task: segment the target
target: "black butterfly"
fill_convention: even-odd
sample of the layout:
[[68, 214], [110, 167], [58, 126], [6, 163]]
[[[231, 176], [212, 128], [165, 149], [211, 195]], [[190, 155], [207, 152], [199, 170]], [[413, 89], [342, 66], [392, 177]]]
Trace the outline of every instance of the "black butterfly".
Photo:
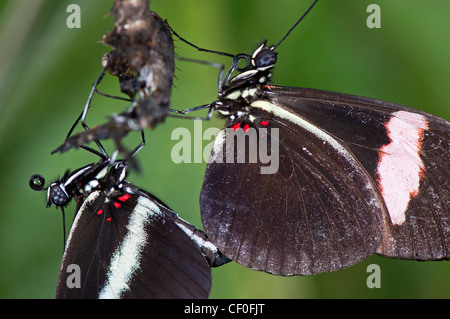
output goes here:
[[[127, 165], [125, 161], [111, 162], [110, 158], [104, 158], [97, 163], [87, 165], [71, 173], [67, 171], [62, 179], [51, 184], [48, 188], [48, 206], [54, 205], [62, 209], [73, 197], [76, 201], [76, 212], [65, 250], [58, 280], [56, 298], [207, 298], [211, 288], [211, 267], [219, 266], [231, 260], [221, 254], [202, 231], [182, 219], [166, 205], [153, 195], [131, 184], [125, 180]], [[34, 175], [30, 180], [30, 186], [36, 190], [41, 190], [45, 182], [42, 176]]]
[[[234, 57], [232, 66], [220, 84], [218, 101], [193, 109], [207, 108], [220, 113], [226, 120], [226, 127], [216, 138], [206, 171], [200, 198], [202, 221], [206, 233], [224, 254], [244, 266], [280, 275], [305, 275], [336, 270], [353, 265], [375, 253], [388, 257], [421, 260], [450, 259], [450, 123], [444, 119], [401, 105], [369, 98], [305, 88], [275, 86], [270, 84], [271, 71], [277, 60], [277, 53], [274, 51], [317, 1], [316, 0], [277, 45], [268, 46], [264, 40], [252, 55], [239, 54]], [[240, 74], [231, 77], [233, 70]], [[243, 146], [247, 138], [251, 141]]]

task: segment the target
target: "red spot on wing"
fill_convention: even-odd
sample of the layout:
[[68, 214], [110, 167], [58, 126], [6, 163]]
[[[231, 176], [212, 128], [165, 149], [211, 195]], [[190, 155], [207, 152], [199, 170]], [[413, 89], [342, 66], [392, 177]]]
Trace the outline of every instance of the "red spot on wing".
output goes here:
[[269, 121], [261, 121], [261, 125], [265, 127], [267, 127], [269, 125]]
[[101, 215], [103, 212], [103, 210], [101, 209], [97, 211], [97, 215]]
[[114, 202], [114, 206], [117, 208], [120, 208], [121, 206], [121, 204], [117, 202]]
[[119, 202], [120, 201], [125, 202], [132, 196], [129, 194], [125, 194], [125, 195], [118, 197]]
[[109, 223], [111, 222], [111, 217], [107, 217], [109, 218], [106, 218], [106, 222]]
[[236, 131], [238, 130], [238, 129], [241, 125], [241, 123], [238, 123], [234, 124], [231, 128]]
[[248, 131], [250, 126], [248, 125], [250, 124], [245, 124], [244, 129], [243, 127], [244, 132], [247, 132]]

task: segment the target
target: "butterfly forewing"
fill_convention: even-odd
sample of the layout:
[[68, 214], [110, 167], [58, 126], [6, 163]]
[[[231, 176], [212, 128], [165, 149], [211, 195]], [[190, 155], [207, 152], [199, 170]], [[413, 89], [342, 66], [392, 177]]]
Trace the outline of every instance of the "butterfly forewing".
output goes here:
[[[57, 289], [57, 298], [207, 298], [211, 284], [211, 275], [210, 266], [189, 237], [183, 232], [165, 212], [166, 208], [135, 187], [132, 193], [118, 189], [109, 195], [102, 191], [95, 191], [88, 196], [77, 213], [68, 241], [60, 272]], [[81, 270], [78, 287], [73, 287], [74, 276], [69, 265], [78, 265]], [[133, 189], [132, 184], [123, 189]]]
[[[346, 147], [341, 145], [325, 132], [314, 128], [307, 123], [293, 125], [286, 119], [261, 109], [257, 117], [258, 121], [269, 122], [268, 143], [278, 143], [270, 134], [277, 128], [279, 137], [278, 169], [275, 174], [261, 174], [261, 167], [268, 165], [259, 162], [238, 163], [235, 150], [234, 163], [210, 161], [221, 155], [214, 154], [208, 164], [200, 199], [203, 225], [208, 235], [227, 256], [243, 265], [275, 274], [290, 275], [300, 274], [304, 275], [335, 270], [355, 264], [372, 254], [381, 240], [383, 205], [372, 180]], [[220, 137], [213, 148], [227, 153], [227, 143], [220, 144]]]
[[376, 252], [391, 257], [408, 259], [429, 260], [445, 259], [450, 257], [450, 138], [450, 123], [440, 118], [402, 105], [369, 98], [311, 89], [266, 86], [264, 90], [266, 99], [277, 105], [281, 105], [306, 118], [319, 128], [328, 132], [347, 146], [376, 183], [388, 209], [386, 215], [382, 242]]

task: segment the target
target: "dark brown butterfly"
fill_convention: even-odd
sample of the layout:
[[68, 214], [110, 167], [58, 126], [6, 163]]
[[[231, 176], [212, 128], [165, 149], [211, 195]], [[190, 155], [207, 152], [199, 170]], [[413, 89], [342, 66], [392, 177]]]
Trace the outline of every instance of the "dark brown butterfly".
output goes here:
[[277, 61], [276, 48], [302, 19], [304, 14], [277, 45], [268, 46], [265, 40], [251, 55], [238, 53], [233, 60], [233, 65], [219, 85], [219, 97], [217, 101], [199, 108], [208, 108], [226, 118], [226, 127], [217, 135], [207, 167], [200, 198], [202, 221], [206, 233], [224, 254], [244, 266], [280, 275], [305, 275], [336, 270], [351, 266], [375, 253], [388, 257], [418, 260], [438, 260], [450, 258], [450, 122], [432, 115], [401, 105], [369, 98], [305, 88], [275, 86], [270, 83], [272, 69]]

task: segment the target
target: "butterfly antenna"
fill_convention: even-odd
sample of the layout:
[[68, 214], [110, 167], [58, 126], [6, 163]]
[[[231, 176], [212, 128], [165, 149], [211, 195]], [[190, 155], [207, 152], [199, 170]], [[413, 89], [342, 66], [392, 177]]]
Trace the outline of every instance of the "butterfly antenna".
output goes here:
[[275, 45], [271, 47], [272, 50], [278, 47], [288, 36], [296, 27], [309, 12], [314, 6], [318, 1], [319, 0], [315, 0], [305, 12], [297, 21], [289, 30], [279, 42]]
[[194, 44], [190, 42], [183, 38], [177, 33], [169, 26], [170, 29], [173, 34], [180, 40], [193, 47], [198, 50], [198, 51], [211, 53], [220, 55], [227, 56], [233, 58], [234, 58], [235, 55], [219, 51], [217, 51], [201, 48]]

